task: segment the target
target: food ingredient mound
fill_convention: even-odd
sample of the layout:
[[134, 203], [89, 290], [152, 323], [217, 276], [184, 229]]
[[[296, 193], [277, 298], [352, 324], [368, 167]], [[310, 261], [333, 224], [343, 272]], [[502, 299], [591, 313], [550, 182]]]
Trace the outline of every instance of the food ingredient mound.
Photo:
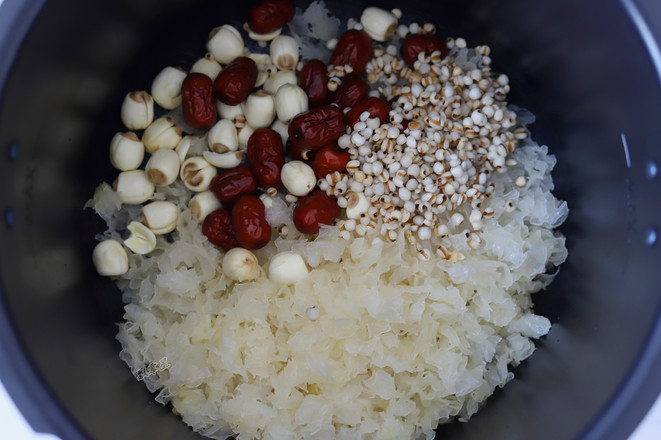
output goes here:
[[[297, 198], [283, 176], [289, 195], [271, 188], [261, 195], [266, 218], [274, 233], [266, 246], [249, 251], [236, 247], [228, 253], [210, 242], [200, 226], [200, 209], [191, 209], [191, 195], [197, 190], [215, 209], [221, 205], [207, 192], [166, 172], [156, 175], [137, 171], [143, 152], [122, 169], [125, 181], [116, 188], [102, 183], [89, 204], [107, 222], [108, 230], [98, 238], [108, 245], [95, 252], [95, 265], [105, 275], [114, 275], [127, 305], [117, 338], [123, 347], [120, 356], [163, 405], [169, 402], [188, 425], [209, 438], [289, 440], [304, 439], [432, 439], [438, 423], [469, 419], [492, 393], [514, 377], [509, 370], [531, 355], [535, 348], [533, 340], [549, 333], [549, 319], [533, 314], [531, 294], [547, 286], [567, 254], [564, 237], [554, 230], [567, 218], [568, 206], [554, 197], [551, 174], [556, 158], [530, 139], [524, 125], [529, 114], [501, 104], [509, 126], [494, 134], [513, 146], [502, 154], [490, 150], [491, 172], [488, 187], [462, 198], [451, 193], [435, 209], [431, 227], [406, 213], [409, 193], [395, 190], [387, 201], [357, 180], [357, 171], [348, 167], [348, 187], [386, 212], [365, 219], [349, 215], [353, 207], [350, 196], [337, 193], [339, 179], [319, 177], [320, 193], [338, 197], [341, 212], [337, 220], [321, 226], [317, 235], [302, 235], [294, 221]], [[378, 119], [362, 116], [356, 126], [349, 126], [341, 142], [361, 167], [367, 163], [354, 139]], [[482, 64], [486, 56], [465, 48], [465, 40], [452, 40], [449, 62], [470, 63], [470, 53]], [[298, 27], [291, 30], [299, 38], [304, 59], [321, 45]], [[182, 158], [203, 163], [199, 141], [188, 142]], [[380, 83], [391, 95], [395, 86], [375, 73], [374, 65], [366, 66], [371, 83]], [[295, 16], [294, 26], [306, 15], [327, 17], [322, 3]], [[400, 124], [406, 112], [424, 111], [400, 101], [394, 124]], [[128, 201], [120, 189], [130, 187], [127, 182], [147, 189]], [[370, 10], [377, 23], [395, 19], [382, 10]], [[451, 187], [453, 175], [462, 186], [470, 177], [454, 173], [443, 177]], [[163, 123], [163, 133], [178, 123], [175, 111]], [[397, 206], [408, 218], [395, 217], [386, 205]], [[125, 146], [138, 143], [136, 135], [119, 138]], [[373, 39], [386, 39], [378, 26], [370, 30]], [[470, 179], [479, 187], [484, 186], [473, 169]], [[133, 96], [138, 105], [151, 97]], [[240, 264], [229, 268], [235, 253]], [[472, 130], [471, 122], [455, 131]], [[164, 156], [157, 147], [150, 157]], [[168, 182], [151, 185], [155, 177]], [[411, 212], [427, 208], [417, 203]], [[181, 133], [170, 134], [181, 143]], [[151, 122], [135, 125], [141, 130]], [[210, 154], [203, 156], [225, 162]]]
[[[437, 424], [456, 416], [467, 420], [493, 391], [513, 378], [507, 365], [516, 365], [534, 352], [532, 340], [549, 332], [549, 320], [533, 314], [530, 294], [546, 286], [553, 277], [546, 274], [549, 265], [559, 265], [567, 257], [563, 237], [552, 232], [567, 216], [567, 206], [550, 195], [553, 160], [544, 146], [530, 145], [518, 148], [513, 155], [529, 178], [525, 189], [515, 185], [516, 169], [496, 177], [499, 190], [487, 201], [495, 213], [483, 223], [483, 248], [471, 249], [460, 231], [445, 238], [454, 245], [450, 259], [434, 258], [423, 262], [401, 236], [394, 244], [383, 241], [375, 232], [351, 241], [337, 240], [337, 227], [324, 228], [316, 240], [278, 238], [257, 254], [262, 262], [278, 251], [294, 250], [302, 254], [312, 269], [308, 278], [292, 286], [277, 286], [263, 272], [255, 282], [229, 285], [220, 267], [221, 252], [203, 238], [196, 221], [184, 209], [172, 244], [162, 239], [151, 259], [132, 254], [129, 273], [117, 281], [128, 303], [118, 337], [123, 347], [121, 356], [134, 371], [165, 357], [173, 366], [144, 381], [160, 403], [170, 402], [187, 424], [209, 437], [223, 439], [238, 431], [238, 439], [353, 438], [432, 438]], [[269, 214], [286, 218], [286, 205], [276, 203]], [[114, 193], [99, 191], [97, 207], [105, 205]], [[170, 190], [162, 195], [176, 202], [177, 190]], [[309, 308], [318, 309], [318, 318], [309, 319]]]

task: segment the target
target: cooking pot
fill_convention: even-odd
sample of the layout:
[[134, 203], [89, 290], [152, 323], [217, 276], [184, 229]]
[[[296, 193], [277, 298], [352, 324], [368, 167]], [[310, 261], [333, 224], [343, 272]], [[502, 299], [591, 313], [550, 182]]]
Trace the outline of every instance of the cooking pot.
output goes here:
[[[456, 422], [439, 428], [437, 439], [625, 439], [661, 391], [661, 246], [656, 243], [661, 216], [661, 180], [657, 175], [661, 157], [661, 53], [656, 43], [661, 35], [661, 4], [656, 0], [513, 0], [375, 1], [364, 5], [345, 0], [332, 3], [332, 10], [344, 18], [358, 16], [363, 6], [401, 7], [407, 19], [435, 22], [441, 35], [464, 36], [470, 44], [490, 44], [495, 69], [510, 75], [512, 86], [510, 102], [529, 109], [538, 116], [531, 133], [559, 159], [554, 173], [557, 197], [568, 201], [572, 213], [562, 230], [568, 238], [569, 258], [550, 288], [535, 295], [536, 311], [550, 318], [554, 327], [539, 343], [536, 353], [515, 370], [516, 378], [489, 399], [487, 405], [468, 423]], [[104, 229], [101, 220], [83, 206], [99, 182], [115, 179], [107, 157], [110, 138], [121, 126], [119, 108], [126, 91], [145, 89], [164, 65], [190, 66], [203, 53], [208, 30], [223, 23], [241, 24], [247, 15], [249, 3], [195, 0], [120, 0], [109, 2], [78, 0], [5, 0], [0, 10], [0, 232], [0, 377], [34, 429], [67, 439], [199, 439], [167, 408], [161, 407], [118, 357], [117, 326], [123, 315], [120, 294], [111, 281], [97, 276], [91, 263], [94, 235]]]

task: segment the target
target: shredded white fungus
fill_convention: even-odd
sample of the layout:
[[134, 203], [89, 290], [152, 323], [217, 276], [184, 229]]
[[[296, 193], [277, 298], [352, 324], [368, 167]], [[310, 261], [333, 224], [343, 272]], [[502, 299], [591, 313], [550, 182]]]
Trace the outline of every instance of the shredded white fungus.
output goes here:
[[[182, 211], [171, 242], [159, 235], [157, 249], [148, 257], [130, 254], [130, 270], [118, 282], [128, 306], [118, 336], [123, 348], [120, 356], [134, 372], [165, 357], [171, 367], [143, 379], [151, 392], [158, 392], [157, 401], [171, 404], [189, 426], [206, 436], [221, 440], [233, 435], [238, 439], [432, 439], [437, 425], [456, 417], [466, 421], [493, 391], [513, 378], [508, 369], [531, 355], [535, 347], [531, 340], [549, 332], [549, 319], [533, 314], [530, 294], [546, 286], [554, 277], [547, 274], [566, 259], [565, 238], [553, 231], [568, 216], [567, 204], [554, 198], [550, 173], [556, 161], [545, 148], [529, 143], [510, 155], [518, 164], [493, 177], [497, 192], [485, 201], [485, 208], [493, 208], [493, 216], [483, 219], [482, 242], [478, 249], [471, 248], [460, 225], [444, 239], [432, 238], [434, 246], [445, 246], [449, 260], [440, 253], [423, 262], [401, 234], [393, 244], [383, 240], [374, 231], [348, 241], [338, 238], [339, 229], [326, 226], [312, 242], [299, 235], [291, 222], [290, 208], [276, 198], [267, 215], [272, 225], [287, 224], [292, 232], [256, 252], [262, 266], [277, 252], [292, 250], [301, 253], [312, 270], [307, 278], [291, 286], [276, 286], [262, 269], [256, 281], [232, 284], [221, 271], [222, 252], [208, 242], [185, 204], [189, 196], [182, 184], [158, 189], [156, 198], [177, 202]], [[140, 213], [120, 208], [111, 187], [101, 186], [91, 204], [111, 228], [104, 236], [118, 238], [123, 227]], [[520, 189], [513, 181], [524, 173], [528, 184]]]

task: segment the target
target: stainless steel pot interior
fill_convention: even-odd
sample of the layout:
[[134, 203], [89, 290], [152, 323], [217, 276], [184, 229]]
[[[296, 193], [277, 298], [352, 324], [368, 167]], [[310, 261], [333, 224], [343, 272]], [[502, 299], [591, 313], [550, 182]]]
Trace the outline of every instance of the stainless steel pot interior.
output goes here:
[[[535, 297], [537, 308], [555, 323], [550, 334], [540, 342], [538, 351], [516, 371], [517, 379], [493, 396], [486, 407], [467, 424], [456, 423], [440, 428], [438, 438], [469, 439], [623, 439], [630, 433], [660, 390], [661, 336], [659, 321], [661, 294], [660, 247], [654, 243], [661, 212], [658, 177], [661, 101], [654, 37], [661, 35], [661, 9], [657, 1], [524, 0], [432, 2], [415, 0], [397, 4], [412, 19], [435, 21], [441, 35], [462, 35], [471, 43], [489, 43], [496, 68], [510, 75], [513, 85], [511, 102], [530, 109], [538, 116], [532, 135], [559, 156], [555, 176], [558, 196], [569, 201], [572, 212], [565, 228], [571, 256], [550, 288]], [[101, 229], [100, 220], [81, 208], [98, 182], [115, 178], [106, 156], [109, 139], [120, 126], [118, 110], [125, 91], [144, 88], [164, 65], [189, 66], [202, 53], [207, 32], [219, 23], [241, 23], [249, 4], [196, 0], [90, 2], [79, 0], [5, 0], [0, 13], [0, 200], [4, 219], [0, 227], [1, 377], [37, 429], [51, 431], [65, 439], [190, 439], [199, 437], [158, 404], [117, 357], [116, 325], [122, 316], [121, 298], [111, 282], [97, 278], [90, 262], [94, 234]], [[357, 15], [362, 2], [337, 1], [332, 8], [345, 16]], [[397, 2], [368, 2], [392, 7]]]

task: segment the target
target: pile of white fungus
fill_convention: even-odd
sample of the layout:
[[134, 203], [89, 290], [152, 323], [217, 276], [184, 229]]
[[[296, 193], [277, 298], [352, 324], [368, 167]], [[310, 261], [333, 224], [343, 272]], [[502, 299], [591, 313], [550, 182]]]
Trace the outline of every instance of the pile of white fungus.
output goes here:
[[[379, 126], [365, 116], [340, 142], [353, 156], [346, 174], [327, 177], [321, 188], [332, 194], [339, 188], [370, 201], [368, 211], [349, 216], [360, 200], [339, 199], [347, 214], [332, 226], [324, 226], [314, 240], [300, 234], [292, 222], [292, 206], [281, 193], [264, 197], [269, 224], [278, 232], [274, 241], [254, 253], [260, 263], [255, 281], [237, 283], [222, 270], [223, 251], [208, 242], [188, 205], [191, 193], [182, 181], [154, 188], [153, 200], [171, 202], [179, 211], [174, 232], [155, 236], [155, 248], [147, 255], [128, 253], [128, 271], [117, 279], [126, 305], [125, 321], [120, 326], [121, 357], [135, 374], [149, 364], [166, 358], [169, 367], [143, 380], [161, 404], [169, 403], [194, 430], [213, 439], [263, 440], [334, 439], [432, 439], [438, 423], [469, 419], [495, 389], [513, 379], [510, 369], [532, 354], [535, 340], [550, 331], [549, 320], [532, 312], [531, 294], [547, 286], [567, 255], [564, 236], [554, 231], [568, 216], [567, 205], [552, 196], [554, 157], [527, 137], [528, 133], [504, 100], [508, 87], [505, 77], [490, 76], [488, 47], [466, 48], [463, 39], [450, 40], [451, 52], [446, 61], [424, 56], [407, 72], [391, 48], [378, 49], [367, 78], [386, 96], [400, 96], [389, 123]], [[143, 216], [140, 206], [122, 204], [116, 190], [101, 184], [90, 204], [109, 226], [101, 238], [121, 241], [126, 227]], [[273, 282], [264, 263], [287, 250], [301, 256], [310, 275], [290, 285]], [[318, 13], [306, 11], [309, 16], [326, 15], [324, 4], [315, 3]], [[412, 28], [400, 25], [396, 32], [401, 38]], [[303, 26], [296, 38], [309, 39]], [[433, 71], [437, 80], [425, 83]], [[403, 119], [410, 121], [404, 135]]]
[[[194, 217], [186, 210], [182, 187], [163, 189], [157, 195], [179, 204], [182, 210], [172, 243], [160, 237], [151, 258], [131, 253], [128, 273], [118, 281], [128, 305], [118, 337], [123, 347], [121, 355], [133, 372], [165, 357], [172, 367], [144, 380], [159, 402], [169, 402], [193, 429], [211, 438], [264, 439], [406, 439], [431, 438], [437, 425], [457, 416], [466, 421], [495, 389], [513, 378], [507, 367], [526, 359], [534, 350], [532, 339], [548, 333], [550, 321], [531, 312], [531, 293], [543, 288], [552, 280], [547, 271], [567, 258], [563, 237], [553, 231], [567, 216], [567, 205], [553, 198], [550, 171], [555, 162], [545, 148], [529, 143], [512, 154], [518, 165], [494, 177], [496, 192], [484, 202], [494, 213], [483, 220], [481, 248], [468, 247], [463, 229], [431, 241], [448, 249], [452, 258], [423, 261], [401, 233], [393, 243], [383, 239], [375, 229], [349, 241], [338, 238], [339, 227], [326, 227], [313, 242], [297, 234], [286, 202], [277, 198], [267, 211], [270, 222], [289, 225], [290, 233], [255, 253], [262, 262], [278, 252], [292, 250], [302, 255], [312, 271], [306, 279], [290, 286], [277, 285], [262, 272], [254, 282], [232, 284], [221, 271], [221, 252], [204, 238]], [[119, 209], [113, 201], [114, 191], [97, 191], [96, 207], [111, 224], [140, 214]], [[528, 184], [522, 188], [515, 184], [517, 176], [526, 174]]]

